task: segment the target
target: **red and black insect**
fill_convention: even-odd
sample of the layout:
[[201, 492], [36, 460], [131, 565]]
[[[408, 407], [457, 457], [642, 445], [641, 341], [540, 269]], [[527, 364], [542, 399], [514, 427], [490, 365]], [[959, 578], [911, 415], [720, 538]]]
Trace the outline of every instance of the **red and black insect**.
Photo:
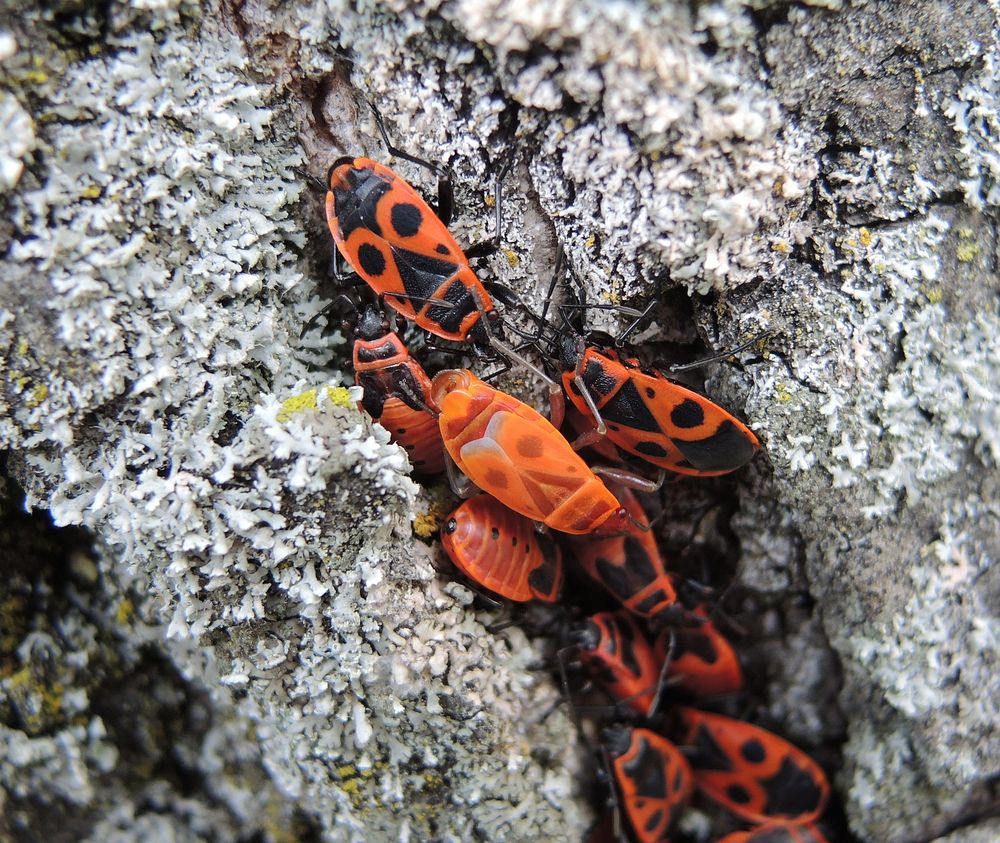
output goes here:
[[611, 349], [598, 349], [577, 336], [564, 336], [560, 342], [560, 358], [563, 370], [563, 386], [572, 404], [596, 423], [594, 430], [575, 444], [580, 448], [605, 436], [619, 448], [666, 470], [696, 476], [710, 476], [728, 473], [746, 464], [760, 447], [759, 440], [743, 423], [707, 398], [668, 379], [658, 370], [642, 366], [638, 360], [623, 356]]
[[603, 743], [609, 756], [621, 806], [638, 843], [666, 843], [671, 828], [690, 799], [693, 790], [691, 769], [681, 752], [667, 739], [645, 728], [631, 728], [619, 725], [610, 727], [603, 732]]
[[532, 521], [512, 511], [488, 495], [478, 495], [459, 506], [448, 518], [442, 530], [442, 544], [454, 564], [473, 581], [506, 598], [516, 601], [536, 599], [548, 602], [556, 601], [561, 587], [563, 575], [561, 551], [548, 535], [535, 531]]
[[470, 258], [485, 256], [498, 248], [500, 231], [500, 183], [512, 160], [508, 159], [496, 178], [497, 223], [494, 237], [463, 252], [447, 228], [452, 206], [450, 178], [438, 167], [392, 146], [377, 111], [376, 120], [389, 152], [431, 170], [439, 177], [439, 209], [436, 213], [415, 189], [389, 168], [368, 158], [342, 157], [328, 171], [326, 205], [327, 222], [338, 251], [351, 267], [388, 305], [427, 332], [447, 340], [471, 344], [476, 355], [517, 362], [544, 380], [549, 387], [554, 416], [561, 419], [563, 399], [560, 386], [503, 341], [501, 318], [493, 302], [493, 296], [504, 303], [521, 306], [515, 295], [501, 285], [482, 282], [470, 266]]
[[346, 324], [355, 334], [353, 357], [356, 383], [364, 390], [359, 407], [388, 430], [392, 439], [405, 449], [416, 472], [424, 474], [435, 474], [444, 470], [444, 449], [437, 419], [438, 410], [431, 397], [431, 381], [421, 366], [411, 355], [400, 337], [390, 330], [385, 318], [374, 308], [369, 307], [359, 314], [353, 324]]
[[[613, 492], [629, 516], [620, 535], [592, 536], [572, 540], [572, 548], [580, 565], [589, 575], [609, 592], [627, 609], [659, 625], [679, 623], [687, 617], [687, 612], [679, 602], [673, 579], [667, 572], [645, 513], [635, 494], [627, 488], [614, 486]], [[616, 526], [621, 527], [623, 523], [620, 519]]]
[[655, 644], [649, 640], [637, 620], [626, 612], [599, 612], [569, 632], [570, 641], [575, 645], [577, 657], [591, 675], [615, 701], [630, 708], [641, 716], [651, 716], [653, 703], [659, 689], [661, 674], [667, 655], [663, 638], [658, 638]]
[[[697, 626], [681, 627], [672, 630], [673, 640], [670, 663], [667, 668], [667, 675], [672, 689], [681, 689], [696, 697], [705, 698], [735, 693], [741, 689], [743, 684], [742, 669], [738, 658], [729, 641], [720, 633], [709, 619], [705, 607], [699, 607], [691, 613], [704, 621]], [[665, 631], [655, 646], [666, 651], [665, 639], [672, 631]]]
[[387, 304], [423, 329], [444, 339], [490, 345], [490, 323], [500, 319], [489, 293], [470, 266], [469, 261], [440, 218], [409, 184], [387, 167], [367, 158], [341, 158], [329, 169], [326, 211], [329, 228], [340, 254]]
[[829, 784], [823, 772], [809, 756], [785, 740], [760, 727], [724, 716], [679, 706], [674, 708], [672, 736], [684, 750], [693, 771], [696, 785], [702, 793], [741, 818], [753, 822], [783, 821], [798, 824], [814, 822], [823, 811], [829, 796]]
[[827, 843], [827, 839], [817, 827], [811, 824], [801, 825], [786, 823], [768, 823], [749, 830], [733, 832], [720, 839], [717, 843]]

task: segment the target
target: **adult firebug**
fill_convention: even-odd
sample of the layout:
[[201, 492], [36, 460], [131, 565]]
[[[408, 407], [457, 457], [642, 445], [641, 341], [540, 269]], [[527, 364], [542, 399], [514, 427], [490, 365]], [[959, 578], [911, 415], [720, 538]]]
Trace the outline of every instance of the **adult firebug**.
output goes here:
[[687, 612], [679, 602], [673, 579], [666, 569], [647, 517], [635, 494], [629, 488], [614, 486], [614, 492], [629, 517], [619, 535], [593, 536], [571, 540], [573, 551], [580, 565], [588, 575], [608, 591], [628, 610], [660, 625], [678, 623], [686, 618]]
[[567, 335], [560, 339], [560, 358], [563, 370], [563, 385], [572, 405], [596, 422], [594, 430], [576, 443], [578, 447], [594, 442], [604, 435], [620, 449], [667, 470], [687, 475], [710, 476], [732, 472], [747, 463], [760, 447], [759, 439], [743, 423], [707, 398], [668, 379], [658, 370], [642, 366], [637, 359], [624, 356], [613, 350], [590, 346], [579, 336]]
[[685, 691], [691, 695], [703, 698], [736, 693], [743, 687], [742, 669], [734, 648], [709, 619], [707, 611], [702, 605], [692, 612], [693, 617], [702, 619], [702, 623], [696, 626], [680, 627], [661, 633], [661, 641], [656, 644], [661, 649], [666, 650], [665, 637], [672, 635], [671, 659], [666, 672], [671, 688]]
[[799, 824], [812, 823], [824, 810], [830, 790], [825, 774], [809, 756], [782, 738], [760, 727], [739, 720], [679, 705], [672, 710], [673, 726], [670, 733], [678, 745], [682, 746], [693, 770], [696, 785], [702, 793], [742, 819], [762, 823], [778, 820]]
[[500, 319], [489, 293], [469, 265], [468, 259], [444, 224], [417, 191], [389, 168], [369, 158], [341, 158], [330, 168], [326, 201], [327, 223], [340, 254], [388, 305], [424, 330], [446, 339], [488, 345], [490, 341], [490, 323]]
[[625, 611], [596, 613], [570, 631], [569, 638], [574, 645], [577, 658], [594, 679], [618, 703], [643, 716], [651, 716], [653, 702], [657, 694], [666, 655], [661, 638], [655, 643], [650, 641], [634, 616]]
[[692, 773], [687, 761], [675, 745], [665, 738], [648, 729], [613, 726], [604, 731], [603, 743], [610, 759], [621, 807], [639, 843], [664, 843], [671, 827], [693, 794]]

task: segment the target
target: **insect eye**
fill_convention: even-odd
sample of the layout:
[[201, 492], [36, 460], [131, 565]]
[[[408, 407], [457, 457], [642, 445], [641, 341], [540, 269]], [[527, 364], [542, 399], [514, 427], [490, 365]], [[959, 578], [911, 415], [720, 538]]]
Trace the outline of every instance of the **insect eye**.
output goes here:
[[445, 532], [449, 533], [453, 533], [457, 528], [457, 522], [455, 518], [450, 518], [447, 522], [445, 526]]

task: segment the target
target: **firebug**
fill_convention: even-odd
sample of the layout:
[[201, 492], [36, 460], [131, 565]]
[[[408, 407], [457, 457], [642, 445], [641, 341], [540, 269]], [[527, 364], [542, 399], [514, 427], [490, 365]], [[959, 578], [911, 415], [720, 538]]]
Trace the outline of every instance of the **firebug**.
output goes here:
[[405, 449], [416, 472], [424, 474], [440, 473], [444, 468], [443, 444], [437, 420], [437, 409], [430, 395], [431, 381], [421, 366], [409, 353], [401, 338], [390, 330], [384, 317], [374, 308], [369, 307], [359, 314], [350, 327], [355, 333], [353, 356], [356, 383], [364, 389], [360, 407], [388, 430], [392, 439]]
[[628, 513], [552, 424], [534, 409], [513, 397], [488, 385], [467, 370], [445, 370], [433, 377], [431, 397], [440, 409], [439, 424], [446, 449], [456, 465], [476, 486], [492, 495], [514, 511], [556, 530], [578, 534], [591, 532], [598, 528], [623, 529], [630, 524]]
[[830, 791], [826, 776], [812, 759], [787, 741], [760, 727], [724, 716], [680, 706], [673, 708], [674, 722], [672, 736], [684, 749], [693, 771], [696, 785], [703, 794], [722, 805], [738, 817], [753, 822], [783, 821], [800, 824], [813, 822], [824, 810]]
[[603, 743], [608, 753], [622, 809], [638, 843], [664, 843], [672, 826], [691, 797], [693, 789], [691, 770], [687, 761], [675, 745], [665, 738], [648, 729], [613, 726], [604, 731]]
[[457, 567], [471, 579], [501, 596], [516, 601], [537, 599], [547, 602], [555, 601], [560, 590], [563, 575], [561, 551], [550, 537], [536, 531], [530, 520], [512, 511], [489, 495], [478, 495], [459, 506], [447, 519], [442, 530], [442, 543], [449, 557]]
[[572, 540], [572, 547], [579, 563], [588, 575], [608, 591], [628, 610], [658, 624], [663, 625], [681, 622], [688, 613], [679, 602], [673, 579], [667, 572], [654, 536], [649, 528], [649, 521], [635, 494], [627, 488], [615, 486], [614, 491], [630, 518], [624, 525], [622, 534], [610, 536], [591, 536]]
[[560, 342], [560, 358], [563, 370], [563, 386], [570, 401], [580, 412], [597, 422], [594, 431], [575, 443], [578, 448], [595, 441], [604, 435], [620, 449], [666, 470], [688, 475], [711, 476], [732, 472], [747, 463], [760, 447], [759, 440], [743, 423], [707, 398], [668, 379], [658, 370], [642, 366], [637, 359], [623, 356], [616, 351], [590, 346], [579, 336], [564, 336]]

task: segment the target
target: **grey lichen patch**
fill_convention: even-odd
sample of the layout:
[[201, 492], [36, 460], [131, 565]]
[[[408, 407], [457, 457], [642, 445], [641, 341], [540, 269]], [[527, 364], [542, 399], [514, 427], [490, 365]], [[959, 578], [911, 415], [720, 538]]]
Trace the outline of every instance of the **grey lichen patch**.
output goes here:
[[[230, 712], [233, 699], [277, 789], [239, 807], [249, 826], [276, 837], [294, 802], [302, 801], [327, 839], [573, 839], [582, 833], [588, 813], [576, 804], [578, 764], [569, 721], [534, 646], [514, 630], [494, 637], [468, 609], [468, 598], [441, 588], [430, 550], [411, 533], [411, 516], [433, 507], [409, 476], [405, 453], [365, 419], [330, 373], [317, 373], [335, 343], [309, 322], [323, 305], [303, 269], [304, 226], [297, 217], [303, 183], [294, 168], [302, 162], [278, 86], [251, 72], [239, 39], [194, 5], [168, 2], [149, 12], [113, 6], [107, 20], [109, 51], [69, 51], [41, 37], [47, 30], [31, 11], [15, 21], [19, 30], [38, 32], [20, 56], [37, 55], [49, 73], [31, 78], [36, 144], [9, 202], [12, 237], [0, 299], [2, 445], [18, 454], [13, 464], [33, 506], [46, 506], [59, 524], [85, 524], [111, 549], [118, 574], [139, 597], [121, 613], [163, 647], [185, 679], [207, 685], [206, 707]], [[74, 755], [34, 782], [40, 792], [59, 787], [59, 775], [79, 779], [81, 805], [97, 800], [85, 753], [105, 745], [100, 723], [70, 724], [61, 740], [16, 728], [10, 738], [39, 753], [39, 770], [68, 742]], [[134, 818], [125, 806], [100, 812], [94, 839], [126, 839], [128, 834], [189, 838], [227, 824], [222, 815], [197, 817], [183, 830], [170, 816]], [[14, 672], [24, 680], [7, 694], [46, 730], [78, 687]], [[214, 770], [230, 805], [247, 792], [246, 773], [227, 773], [222, 733], [193, 766]], [[176, 795], [165, 789], [159, 800], [170, 815]], [[122, 763], [107, 755], [108, 771]]]

